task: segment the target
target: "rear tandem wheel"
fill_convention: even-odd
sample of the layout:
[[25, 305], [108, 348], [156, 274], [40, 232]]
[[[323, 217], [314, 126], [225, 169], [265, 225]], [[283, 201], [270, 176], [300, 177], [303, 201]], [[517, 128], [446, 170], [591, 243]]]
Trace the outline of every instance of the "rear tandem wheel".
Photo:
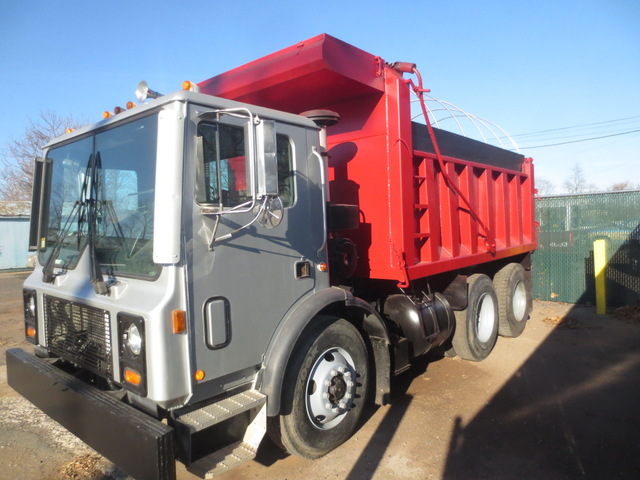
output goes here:
[[486, 358], [491, 352], [496, 343], [498, 332], [498, 301], [493, 283], [489, 277], [483, 274], [474, 274], [468, 278], [468, 301], [467, 308], [461, 311], [455, 311], [456, 325], [452, 341], [453, 351], [462, 359], [473, 361], [480, 361]]

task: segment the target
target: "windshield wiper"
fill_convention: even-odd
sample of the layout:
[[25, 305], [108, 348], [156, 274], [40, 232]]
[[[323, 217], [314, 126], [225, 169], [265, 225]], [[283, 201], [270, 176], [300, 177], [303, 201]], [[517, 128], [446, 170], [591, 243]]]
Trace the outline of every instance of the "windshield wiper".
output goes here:
[[64, 226], [61, 231], [49, 257], [43, 268], [43, 282], [52, 283], [56, 276], [54, 269], [65, 239], [69, 236], [69, 230], [77, 217], [77, 232], [78, 242], [77, 249], [80, 250], [81, 242], [81, 234], [83, 226], [86, 221], [86, 210], [90, 177], [90, 174], [93, 167], [93, 154], [91, 154], [88, 161], [80, 194], [80, 199], [75, 202], [71, 212], [66, 221]]
[[109, 293], [109, 289], [105, 281], [97, 258], [95, 241], [96, 237], [98, 199], [98, 193], [102, 187], [102, 169], [100, 153], [97, 151], [94, 165], [91, 172], [91, 178], [90, 193], [88, 203], [87, 215], [88, 229], [87, 239], [89, 247], [90, 265], [90, 280], [93, 285], [96, 294], [105, 295]]

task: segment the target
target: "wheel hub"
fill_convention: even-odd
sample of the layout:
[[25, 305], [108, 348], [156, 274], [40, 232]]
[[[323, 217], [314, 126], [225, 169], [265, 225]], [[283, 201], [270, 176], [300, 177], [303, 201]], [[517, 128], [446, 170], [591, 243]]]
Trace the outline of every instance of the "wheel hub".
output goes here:
[[352, 406], [356, 391], [356, 372], [354, 363], [347, 351], [341, 348], [332, 348], [320, 355], [311, 370], [307, 386], [306, 406], [308, 417], [315, 426], [321, 429], [330, 429], [342, 421]]
[[345, 381], [343, 376], [341, 374], [336, 376], [331, 380], [331, 384], [328, 389], [330, 402], [334, 404], [338, 403], [345, 395], [347, 390], [347, 385]]

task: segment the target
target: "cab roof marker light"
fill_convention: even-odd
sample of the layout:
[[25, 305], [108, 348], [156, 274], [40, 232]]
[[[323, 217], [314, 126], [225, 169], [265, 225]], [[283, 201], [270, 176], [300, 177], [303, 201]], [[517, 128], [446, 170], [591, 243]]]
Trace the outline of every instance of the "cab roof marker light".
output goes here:
[[75, 130], [72, 128], [67, 128], [66, 130], [65, 128], [65, 133], [71, 133]]
[[132, 101], [128, 101], [126, 104], [126, 109], [129, 110], [135, 107], [137, 105]]
[[104, 111], [102, 115], [104, 119], [110, 119], [108, 118], [112, 117], [112, 113], [108, 111]]
[[199, 93], [200, 89], [198, 85], [193, 82], [186, 80], [182, 83], [182, 90], [187, 91], [189, 91]]

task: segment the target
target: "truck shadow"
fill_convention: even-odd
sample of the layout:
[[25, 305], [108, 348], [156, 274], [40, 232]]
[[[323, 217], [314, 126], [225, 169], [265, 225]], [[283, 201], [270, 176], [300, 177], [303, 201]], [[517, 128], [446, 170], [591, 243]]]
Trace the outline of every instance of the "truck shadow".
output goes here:
[[450, 446], [442, 478], [446, 480], [481, 479], [640, 479], [640, 376], [640, 325], [627, 324], [606, 316], [596, 316], [592, 308], [576, 306], [562, 320], [540, 346], [476, 416], [465, 424], [461, 418], [453, 419]]

